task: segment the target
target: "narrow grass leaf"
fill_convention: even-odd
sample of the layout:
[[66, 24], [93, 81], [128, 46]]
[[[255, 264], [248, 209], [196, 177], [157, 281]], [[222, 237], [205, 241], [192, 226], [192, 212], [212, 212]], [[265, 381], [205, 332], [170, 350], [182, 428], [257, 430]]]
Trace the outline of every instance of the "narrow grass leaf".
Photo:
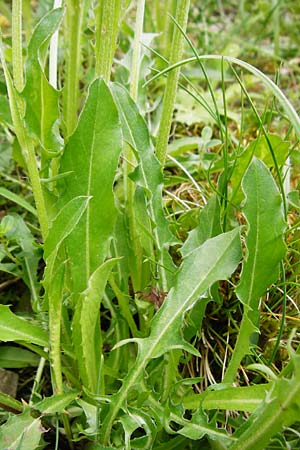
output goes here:
[[299, 116], [296, 111], [292, 105], [286, 97], [281, 89], [266, 75], [261, 71], [252, 65], [242, 60], [230, 56], [220, 55], [197, 55], [197, 57], [192, 57], [181, 61], [170, 66], [156, 74], [150, 79], [146, 82], [144, 86], [155, 80], [157, 78], [180, 66], [191, 63], [197, 61], [213, 60], [220, 61], [224, 60], [231, 64], [235, 64], [247, 70], [258, 78], [265, 86], [269, 88], [272, 93], [276, 98], [285, 112], [290, 121], [294, 128], [298, 136], [300, 136], [300, 120]]
[[0, 340], [5, 342], [14, 341], [22, 341], [27, 342], [41, 346], [46, 347], [48, 344], [48, 337], [46, 332], [42, 328], [37, 325], [32, 323], [28, 320], [22, 318], [11, 312], [8, 306], [0, 305]]
[[35, 216], [37, 216], [37, 213], [35, 208], [22, 197], [10, 191], [3, 187], [0, 187], [0, 195], [8, 200], [13, 202], [17, 204], [31, 213]]
[[61, 160], [60, 173], [71, 172], [73, 174], [59, 180], [60, 199], [59, 206], [62, 207], [71, 200], [79, 196], [86, 196], [90, 200], [77, 226], [66, 240], [67, 253], [70, 261], [74, 293], [80, 293], [86, 289], [91, 275], [103, 262], [108, 254], [109, 242], [113, 234], [117, 214], [117, 210], [114, 202], [113, 185], [122, 143], [118, 113], [111, 94], [103, 80], [98, 79], [91, 85], [88, 96], [77, 127], [74, 133], [70, 138]]
[[247, 234], [245, 241], [247, 252], [243, 266], [239, 284], [236, 290], [236, 294], [244, 306], [244, 313], [235, 349], [229, 366], [224, 378], [224, 382], [232, 382], [242, 358], [250, 351], [250, 336], [257, 331], [259, 316], [259, 299], [266, 291], [269, 286], [278, 279], [280, 262], [284, 257], [286, 250], [283, 238], [286, 227], [283, 210], [281, 197], [274, 180], [267, 167], [255, 157], [249, 166], [242, 183], [244, 193], [246, 197], [244, 212], [248, 227]]

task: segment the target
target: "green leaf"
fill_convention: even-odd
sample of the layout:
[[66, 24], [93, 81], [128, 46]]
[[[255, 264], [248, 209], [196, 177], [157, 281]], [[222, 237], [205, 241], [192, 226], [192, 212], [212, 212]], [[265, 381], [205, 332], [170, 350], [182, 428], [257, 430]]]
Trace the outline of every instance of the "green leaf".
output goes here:
[[241, 258], [241, 250], [239, 228], [229, 232], [210, 239], [190, 253], [184, 260], [178, 272], [173, 286], [159, 311], [153, 320], [150, 335], [144, 339], [132, 339], [139, 345], [137, 359], [126, 377], [120, 390], [112, 399], [111, 406], [103, 425], [104, 429], [103, 433], [104, 439], [107, 439], [112, 423], [127, 397], [130, 390], [138, 381], [143, 374], [145, 366], [151, 358], [156, 358], [173, 349], [180, 348], [198, 355], [197, 350], [184, 340], [181, 333], [182, 323], [184, 315], [194, 304], [197, 300], [201, 302], [201, 297], [209, 288], [212, 284], [219, 280], [228, 278], [236, 268]]
[[232, 231], [207, 240], [204, 244], [197, 248], [184, 259], [177, 274], [174, 285], [165, 300], [163, 306], [153, 320], [149, 338], [144, 339], [139, 341], [141, 346], [139, 350], [140, 356], [143, 355], [145, 359], [158, 357], [170, 350], [176, 348], [182, 348], [195, 353], [195, 349], [185, 343], [180, 333], [184, 313], [188, 311], [194, 304], [209, 288], [215, 281], [228, 279], [237, 266], [241, 256], [239, 228]]
[[269, 286], [278, 279], [280, 261], [284, 258], [286, 250], [283, 237], [286, 227], [282, 205], [282, 200], [274, 180], [267, 167], [259, 160], [254, 158], [245, 175], [242, 184], [246, 199], [244, 213], [248, 228], [245, 241], [247, 252], [243, 266], [239, 284], [236, 290], [236, 294], [244, 306], [244, 313], [238, 338], [232, 359], [225, 375], [224, 382], [231, 382], [242, 359], [250, 350], [250, 336], [257, 331], [259, 316], [259, 299], [266, 291]]
[[2, 187], [0, 187], [0, 196], [2, 196], [7, 199], [17, 204], [23, 208], [30, 212], [35, 216], [37, 216], [37, 213], [35, 208], [22, 197]]
[[41, 438], [43, 430], [40, 419], [39, 418], [35, 419], [30, 415], [30, 410], [24, 411], [24, 413], [10, 417], [6, 423], [0, 427], [0, 448], [7, 450], [35, 450], [38, 448]]
[[50, 415], [63, 413], [68, 406], [75, 400], [79, 397], [79, 391], [72, 391], [70, 392], [65, 392], [61, 394], [57, 394], [46, 398], [39, 402], [34, 405], [34, 409], [42, 413], [43, 415], [48, 414]]
[[0, 340], [5, 342], [14, 341], [22, 341], [27, 342], [41, 346], [46, 347], [48, 344], [48, 340], [47, 333], [39, 326], [34, 324], [27, 320], [16, 315], [11, 312], [8, 306], [0, 305]]
[[81, 378], [86, 388], [93, 393], [99, 393], [100, 385], [99, 387], [100, 366], [102, 346], [102, 342], [100, 326], [100, 306], [101, 302], [108, 278], [113, 267], [116, 263], [117, 259], [110, 259], [101, 265], [91, 276], [89, 280], [87, 289], [81, 294], [79, 300], [76, 305], [75, 315], [73, 321], [73, 340], [75, 352], [77, 356]]
[[4, 125], [8, 125], [7, 124], [11, 125], [12, 120], [11, 117], [9, 103], [9, 102], [6, 96], [0, 95], [0, 123], [4, 123]]
[[24, 408], [22, 403], [17, 400], [9, 395], [0, 392], [0, 407], [7, 410], [15, 413], [22, 412]]
[[279, 378], [274, 382], [272, 382], [272, 386], [267, 395], [266, 401], [261, 404], [255, 411], [247, 422], [236, 432], [234, 436], [238, 437], [237, 442], [229, 449], [234, 450], [253, 450], [262, 450], [266, 448], [272, 436], [281, 431], [299, 420], [300, 412], [300, 356], [293, 353], [292, 358], [295, 369], [292, 378], [288, 379], [284, 378]]
[[109, 242], [113, 234], [117, 213], [114, 201], [113, 185], [119, 157], [121, 150], [121, 134], [118, 113], [110, 92], [104, 81], [97, 79], [91, 86], [87, 100], [79, 120], [78, 126], [69, 140], [61, 160], [60, 173], [72, 172], [72, 175], [59, 180], [60, 192], [60, 202], [58, 206], [62, 207], [71, 200], [79, 196], [84, 196], [91, 199], [78, 224], [66, 240], [67, 253], [70, 260], [70, 270], [72, 274], [73, 286], [73, 292], [80, 293], [86, 289], [90, 276], [104, 261], [108, 253]]
[[32, 366], [33, 367], [37, 366], [39, 362], [40, 358], [35, 354], [27, 350], [23, 349], [19, 347], [7, 346], [2, 346], [0, 349], [0, 368], [19, 368]]
[[38, 291], [39, 293], [39, 284], [37, 280], [37, 273], [38, 263], [40, 259], [40, 250], [35, 242], [31, 232], [25, 223], [22, 217], [16, 214], [11, 214], [4, 217], [1, 222], [0, 229], [0, 233], [5, 235], [10, 241], [16, 241], [22, 250], [17, 256], [21, 259], [22, 267], [22, 278], [29, 288], [32, 296], [33, 306], [35, 308], [39, 299]]
[[289, 142], [283, 140], [280, 136], [268, 133], [267, 136], [269, 143], [267, 142], [266, 136], [260, 136], [249, 144], [245, 151], [238, 157], [231, 179], [232, 189], [233, 195], [232, 193], [231, 201], [238, 205], [243, 199], [243, 194], [240, 188], [243, 177], [254, 155], [261, 160], [269, 167], [273, 167], [274, 163], [271, 152], [270, 152], [269, 144], [271, 145], [272, 149], [277, 161], [279, 167], [283, 166], [287, 158], [290, 146]]
[[190, 232], [188, 237], [180, 251], [183, 257], [185, 257], [192, 251], [196, 248], [203, 244], [208, 238], [214, 237], [222, 233], [220, 218], [221, 213], [219, 200], [216, 194], [210, 198], [208, 202], [205, 206], [200, 213], [199, 218], [199, 225], [194, 229]]
[[52, 10], [41, 19], [34, 31], [28, 47], [28, 56], [26, 64], [26, 84], [22, 94], [26, 102], [26, 111], [25, 120], [31, 133], [33, 133], [40, 141], [43, 147], [53, 153], [58, 152], [61, 147], [61, 139], [56, 128], [59, 115], [59, 106], [58, 104], [59, 92], [51, 86], [46, 77], [44, 71], [44, 64], [42, 52], [43, 47], [58, 27], [63, 17], [64, 8], [58, 8]]
[[175, 269], [168, 252], [169, 245], [177, 243], [176, 238], [172, 234], [169, 228], [169, 224], [165, 218], [162, 203], [162, 191], [163, 181], [162, 168], [154, 153], [149, 134], [146, 124], [129, 94], [124, 88], [114, 83], [112, 90], [117, 105], [119, 109], [124, 137], [134, 150], [139, 161], [139, 165], [131, 175], [131, 179], [144, 189], [146, 198], [148, 205], [149, 215], [151, 219], [153, 228], [152, 232], [158, 253], [158, 263], [161, 268], [162, 282], [165, 287], [171, 286]]
[[86, 197], [81, 196], [76, 197], [66, 204], [59, 212], [53, 221], [49, 229], [48, 234], [45, 241], [44, 248], [44, 257], [47, 259], [51, 254], [54, 250], [58, 251], [61, 244], [72, 232], [77, 225], [79, 221], [87, 207], [89, 199]]
[[243, 211], [248, 225], [248, 229], [246, 239], [247, 255], [243, 267], [239, 285], [236, 290], [237, 295], [243, 304], [249, 307], [248, 309], [257, 310], [259, 297], [264, 294], [268, 286], [277, 280], [279, 272], [279, 263], [285, 257], [286, 248], [283, 237], [286, 229], [281, 197], [273, 178], [268, 169], [262, 162], [254, 158], [245, 175], [243, 182], [243, 190], [246, 196], [246, 202]]
[[267, 393], [271, 388], [273, 384], [269, 383], [270, 384], [265, 384], [242, 387], [225, 387], [214, 390], [207, 390], [202, 394], [192, 394], [185, 397], [183, 401], [185, 409], [199, 409], [200, 405], [204, 410], [220, 409], [252, 412], [265, 400]]

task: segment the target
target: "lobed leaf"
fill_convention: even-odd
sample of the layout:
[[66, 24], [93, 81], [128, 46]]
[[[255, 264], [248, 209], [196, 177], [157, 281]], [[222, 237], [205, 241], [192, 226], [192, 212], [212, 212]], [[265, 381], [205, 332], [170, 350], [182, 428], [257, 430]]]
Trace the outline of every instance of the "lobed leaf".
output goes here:
[[75, 400], [79, 397], [79, 391], [71, 391], [69, 392], [65, 392], [61, 394], [57, 394], [50, 397], [47, 397], [34, 405], [34, 409], [40, 412], [44, 415], [48, 414], [50, 415], [59, 413], [63, 413], [68, 406]]
[[113, 421], [121, 408], [131, 389], [140, 379], [149, 360], [158, 357], [175, 348], [180, 348], [198, 355], [197, 351], [188, 343], [184, 341], [181, 332], [182, 322], [184, 315], [194, 304], [197, 300], [201, 302], [201, 297], [209, 288], [212, 284], [219, 280], [228, 278], [236, 268], [240, 260], [241, 255], [240, 234], [238, 228], [208, 240], [201, 246], [197, 248], [186, 257], [177, 273], [173, 287], [166, 298], [163, 305], [153, 320], [150, 335], [144, 339], [134, 339], [138, 344], [138, 355], [136, 361], [127, 375], [119, 392], [113, 397], [108, 415], [104, 421], [104, 442], [108, 437]]
[[43, 431], [40, 419], [31, 417], [30, 410], [28, 410], [18, 415], [10, 416], [6, 423], [0, 427], [0, 448], [7, 450], [36, 450], [39, 445]]

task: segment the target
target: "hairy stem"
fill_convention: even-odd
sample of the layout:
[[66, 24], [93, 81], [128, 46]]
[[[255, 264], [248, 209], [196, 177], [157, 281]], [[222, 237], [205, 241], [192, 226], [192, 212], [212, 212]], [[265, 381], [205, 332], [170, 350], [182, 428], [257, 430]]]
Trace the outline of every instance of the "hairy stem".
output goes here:
[[67, 137], [71, 135], [77, 123], [77, 118], [79, 95], [79, 86], [81, 57], [81, 34], [83, 10], [84, 10], [83, 5], [77, 0], [67, 0], [66, 3], [67, 6], [66, 13], [65, 48], [66, 48], [66, 68], [64, 94], [64, 117], [66, 128]]
[[22, 0], [13, 0], [12, 5], [12, 57], [13, 75], [14, 85], [18, 92], [22, 91], [24, 86], [23, 69], [22, 46]]
[[[162, 113], [161, 120], [156, 143], [156, 153], [158, 158], [162, 165], [164, 165], [166, 158], [167, 148], [170, 130], [172, 121], [172, 117], [176, 95], [180, 70], [179, 66], [177, 68], [169, 72], [167, 77], [166, 88], [163, 101]], [[170, 66], [181, 59], [183, 51], [184, 37], [178, 27], [174, 25], [174, 30], [170, 56]], [[177, 3], [175, 19], [184, 32], [186, 30], [188, 14], [190, 2], [189, 0], [183, 0]]]
[[121, 4], [120, 0], [103, 0], [99, 3], [96, 15], [96, 75], [103, 78], [107, 83], [110, 79], [111, 71], [116, 44], [117, 35], [118, 33], [119, 23]]

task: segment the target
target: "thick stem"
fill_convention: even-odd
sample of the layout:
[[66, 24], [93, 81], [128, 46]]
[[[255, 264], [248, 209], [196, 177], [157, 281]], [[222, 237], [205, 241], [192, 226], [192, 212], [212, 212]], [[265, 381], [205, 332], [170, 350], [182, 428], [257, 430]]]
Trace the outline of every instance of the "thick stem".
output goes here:
[[96, 18], [96, 75], [103, 78], [107, 82], [110, 80], [111, 70], [113, 62], [113, 58], [116, 46], [116, 42], [118, 31], [121, 6], [120, 0], [103, 0], [99, 3]]
[[13, 0], [12, 5], [12, 56], [13, 76], [14, 84], [18, 92], [22, 92], [24, 85], [23, 70], [22, 47], [22, 0]]
[[[171, 128], [172, 118], [178, 83], [180, 69], [179, 67], [171, 71], [168, 74], [163, 102], [161, 120], [156, 143], [156, 153], [158, 158], [162, 165], [164, 165], [166, 157], [170, 128]], [[170, 66], [181, 59], [183, 51], [184, 37], [179, 28], [174, 24], [174, 30], [170, 58]], [[175, 19], [178, 24], [185, 33], [186, 30], [190, 0], [183, 0], [177, 3]]]
[[66, 68], [64, 94], [64, 117], [67, 137], [71, 135], [75, 128], [77, 123], [77, 117], [79, 97], [79, 86], [81, 58], [81, 35], [83, 7], [78, 0], [67, 0], [65, 40], [66, 56]]

